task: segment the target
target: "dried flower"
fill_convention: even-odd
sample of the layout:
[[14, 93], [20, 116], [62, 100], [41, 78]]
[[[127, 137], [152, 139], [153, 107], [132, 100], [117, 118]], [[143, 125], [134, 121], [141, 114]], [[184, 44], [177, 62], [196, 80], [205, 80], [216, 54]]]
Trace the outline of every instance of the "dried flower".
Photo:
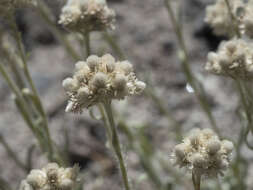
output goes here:
[[77, 180], [77, 177], [79, 169], [76, 165], [72, 168], [63, 168], [59, 167], [56, 163], [50, 163], [45, 167], [41, 169], [42, 170], [36, 169], [32, 170], [25, 180], [21, 182], [19, 190], [59, 190], [57, 189], [66, 190], [72, 190]]
[[224, 42], [219, 46], [218, 51], [217, 53], [211, 51], [208, 55], [208, 60], [205, 67], [206, 70], [215, 74], [227, 76], [234, 78], [245, 80], [248, 79], [252, 79], [253, 75], [253, 44], [250, 42], [245, 41], [240, 39], [235, 39], [228, 41]]
[[201, 175], [212, 177], [217, 177], [218, 174], [223, 175], [223, 172], [228, 168], [230, 161], [230, 155], [234, 147], [232, 142], [225, 140], [221, 141], [217, 135], [213, 131], [209, 129], [202, 129], [204, 130], [197, 129], [193, 129], [185, 139], [184, 137], [183, 143], [176, 145], [174, 149], [174, 160], [175, 164], [181, 167], [185, 167], [191, 171], [196, 174]]
[[[206, 14], [205, 21], [206, 22], [211, 25], [217, 35], [223, 35], [232, 34], [233, 35], [235, 31], [234, 28], [234, 24], [230, 14], [229, 13], [225, 0], [217, 0], [215, 4], [207, 6], [206, 10]], [[244, 4], [240, 1], [242, 0], [233, 0], [228, 2], [230, 2], [230, 4], [232, 13], [235, 15], [235, 13], [238, 7], [240, 7]]]
[[253, 23], [253, 1], [251, 0], [244, 2], [241, 0], [230, 0], [229, 2], [231, 13], [232, 13], [234, 18], [232, 18], [230, 13], [229, 13], [227, 5], [225, 1], [226, 0], [217, 0], [215, 4], [207, 6], [206, 11], [206, 15], [205, 20], [207, 23], [211, 25], [217, 35], [227, 35], [234, 36], [236, 32], [235, 27], [237, 25], [238, 25], [240, 33], [248, 35], [249, 37], [253, 37], [253, 31], [252, 33]]
[[100, 102], [102, 103], [109, 100], [114, 99], [123, 99], [127, 96], [139, 94], [144, 90], [146, 85], [142, 82], [137, 79], [133, 71], [133, 67], [131, 63], [127, 61], [117, 62], [115, 60], [111, 55], [107, 54], [101, 57], [92, 55], [87, 58], [86, 62], [82, 61], [76, 63], [75, 68], [75, 72], [73, 78], [66, 78], [63, 82], [63, 86], [69, 97], [69, 102], [66, 109], [67, 112], [82, 112], [82, 108], [87, 108], [91, 106]]
[[114, 27], [113, 23], [115, 19], [115, 13], [113, 10], [109, 9], [107, 5], [106, 0], [68, 0], [66, 5], [62, 8], [62, 12], [60, 16], [59, 24], [61, 24], [68, 29], [79, 32], [84, 32], [104, 30], [107, 28], [113, 29]]

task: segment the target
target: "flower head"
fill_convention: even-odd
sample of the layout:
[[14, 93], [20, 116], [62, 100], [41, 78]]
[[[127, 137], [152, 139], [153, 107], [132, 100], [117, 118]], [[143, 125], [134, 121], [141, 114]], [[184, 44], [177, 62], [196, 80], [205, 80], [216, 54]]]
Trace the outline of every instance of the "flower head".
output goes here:
[[[241, 0], [229, 0], [230, 9], [231, 13], [229, 12], [228, 7], [225, 0], [217, 0], [215, 4], [207, 6], [206, 10], [206, 14], [205, 21], [212, 26], [212, 27], [214, 31], [217, 35], [227, 35], [234, 36], [236, 31], [234, 26], [238, 25], [240, 34], [245, 34], [250, 37], [253, 37], [253, 1], [249, 0], [245, 2]], [[233, 16], [233, 18], [232, 19], [231, 12]]]
[[221, 43], [217, 52], [210, 52], [208, 55], [208, 60], [205, 67], [206, 70], [215, 74], [227, 76], [234, 78], [238, 78], [243, 80], [248, 79], [252, 79], [253, 77], [253, 44], [250, 42], [245, 41], [240, 39], [235, 39]]
[[73, 30], [79, 32], [84, 32], [98, 30], [105, 30], [103, 29], [109, 28], [113, 29], [114, 27], [113, 23], [115, 19], [115, 12], [111, 9], [109, 9], [107, 5], [106, 0], [68, 0], [66, 5], [62, 8], [62, 12], [60, 16], [59, 24], [61, 24], [68, 29]]
[[63, 168], [59, 167], [56, 163], [49, 163], [48, 165], [41, 169], [35, 169], [30, 172], [26, 179], [21, 182], [19, 190], [45, 190], [47, 189], [52, 190], [56, 189], [67, 190], [72, 190], [77, 180], [77, 177], [79, 169], [76, 165], [72, 168]]
[[63, 82], [63, 86], [69, 97], [69, 102], [66, 109], [67, 112], [71, 111], [74, 112], [82, 112], [82, 108], [87, 108], [91, 106], [100, 102], [102, 103], [109, 100], [116, 99], [123, 99], [127, 96], [139, 94], [144, 90], [146, 85], [142, 82], [137, 79], [133, 71], [133, 67], [131, 63], [127, 61], [120, 61], [116, 62], [114, 58], [109, 54], [100, 57], [93, 55], [89, 56], [86, 61], [81, 61], [76, 63], [74, 76], [71, 78], [66, 78]]
[[189, 134], [183, 141], [183, 143], [176, 145], [174, 149], [174, 158], [175, 164], [181, 167], [185, 167], [195, 173], [195, 174], [208, 176], [211, 177], [215, 176], [216, 178], [219, 174], [223, 175], [223, 171], [224, 171], [228, 168], [230, 161], [230, 156], [232, 152], [234, 147], [232, 142], [225, 140], [221, 141], [217, 135], [213, 131], [209, 129], [202, 129], [204, 130], [197, 129], [193, 129]]

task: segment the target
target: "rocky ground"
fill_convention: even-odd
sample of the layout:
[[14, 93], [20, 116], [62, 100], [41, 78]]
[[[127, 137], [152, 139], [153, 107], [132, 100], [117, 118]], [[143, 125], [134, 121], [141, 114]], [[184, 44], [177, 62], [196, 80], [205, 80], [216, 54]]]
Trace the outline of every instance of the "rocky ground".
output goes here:
[[[103, 126], [99, 121], [91, 120], [87, 111], [80, 115], [68, 114], [64, 112], [65, 101], [66, 97], [60, 83], [64, 78], [71, 75], [74, 67], [74, 62], [65, 52], [63, 48], [44, 23], [34, 11], [19, 11], [18, 18], [19, 27], [22, 31], [27, 50], [31, 53], [29, 61], [29, 67], [43, 102], [49, 116], [50, 130], [54, 139], [58, 145], [62, 147], [64, 143], [64, 129], [67, 130], [69, 138], [69, 155], [72, 163], [79, 163], [85, 175], [85, 189], [115, 190], [122, 189], [115, 158], [105, 147], [106, 138]], [[151, 84], [159, 95], [172, 115], [183, 127], [184, 133], [194, 127], [211, 127], [194, 95], [186, 90], [187, 83], [177, 56], [177, 41], [162, 0], [147, 0], [143, 1], [131, 0], [108, 0], [109, 4], [117, 13], [116, 30], [112, 32], [129, 60], [133, 63], [139, 77], [143, 79], [148, 75]], [[204, 70], [207, 52], [216, 49], [219, 42], [225, 38], [214, 36], [211, 30], [203, 21], [205, 6], [213, 0], [182, 0], [181, 10], [185, 39], [190, 57], [190, 63], [195, 75], [204, 84], [212, 110], [219, 127], [223, 134], [233, 139], [237, 137], [240, 125], [235, 111], [237, 107], [238, 98], [230, 80], [207, 74]], [[168, 155], [168, 163], [172, 146], [175, 142], [171, 134], [166, 118], [160, 114], [156, 107], [149, 97], [144, 96], [133, 97], [121, 102], [115, 102], [115, 110], [122, 115], [130, 126], [134, 126], [146, 124], [150, 126], [147, 130], [153, 145]], [[27, 149], [36, 143], [36, 141], [18, 113], [13, 102], [11, 94], [4, 81], [0, 78], [0, 132], [22, 161], [26, 159]], [[0, 144], [0, 163], [1, 177], [5, 179], [15, 188], [25, 175], [8, 156]], [[136, 155], [133, 151], [129, 150], [125, 154], [130, 176], [133, 181], [141, 176], [143, 172]], [[93, 33], [92, 38], [92, 46], [93, 50], [103, 49], [114, 54], [101, 40], [100, 33]], [[37, 148], [33, 155], [33, 164], [35, 168], [43, 166], [46, 161], [44, 157]], [[61, 5], [56, 2], [48, 1], [57, 16]], [[154, 189], [146, 179], [137, 189]], [[121, 137], [125, 143], [125, 136]]]

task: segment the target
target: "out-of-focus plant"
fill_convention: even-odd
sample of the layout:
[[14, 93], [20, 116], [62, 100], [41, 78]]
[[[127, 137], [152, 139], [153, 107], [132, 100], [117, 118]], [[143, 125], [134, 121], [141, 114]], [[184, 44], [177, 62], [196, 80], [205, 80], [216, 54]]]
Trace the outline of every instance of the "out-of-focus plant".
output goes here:
[[[20, 190], [34, 190], [47, 189], [74, 190], [81, 189], [83, 184], [76, 186], [78, 180], [77, 167], [69, 168], [63, 168], [67, 160], [52, 140], [49, 131], [47, 116], [44, 109], [28, 68], [28, 55], [23, 44], [21, 34], [18, 29], [15, 18], [15, 10], [21, 7], [28, 6], [33, 8], [47, 24], [54, 35], [63, 46], [68, 54], [76, 62], [74, 76], [64, 80], [63, 85], [69, 100], [66, 112], [82, 113], [84, 108], [89, 108], [91, 117], [102, 121], [105, 126], [109, 143], [108, 147], [113, 149], [118, 160], [124, 186], [126, 190], [132, 189], [127, 171], [123, 148], [120, 142], [118, 131], [122, 132], [127, 139], [129, 149], [135, 152], [139, 159], [144, 173], [158, 190], [172, 190], [180, 186], [187, 187], [190, 180], [183, 180], [182, 175], [172, 164], [177, 165], [191, 171], [194, 190], [200, 190], [200, 182], [203, 177], [216, 177], [221, 174], [231, 166], [231, 170], [222, 183], [217, 182], [214, 187], [220, 190], [223, 189], [223, 183], [228, 185], [230, 189], [246, 189], [245, 179], [248, 171], [249, 162], [240, 152], [245, 141], [248, 148], [253, 149], [248, 140], [249, 134], [253, 132], [252, 120], [253, 96], [250, 86], [253, 68], [253, 57], [252, 44], [248, 39], [252, 37], [253, 15], [252, 17], [253, 1], [230, 0], [217, 0], [215, 4], [208, 6], [205, 21], [211, 25], [217, 35], [228, 35], [232, 40], [221, 43], [217, 52], [209, 52], [207, 61], [206, 70], [217, 75], [227, 76], [234, 80], [240, 100], [237, 112], [242, 125], [238, 140], [233, 143], [228, 140], [220, 140], [222, 135], [213, 116], [202, 84], [191, 69], [188, 52], [183, 34], [182, 24], [176, 14], [170, 0], [164, 0], [167, 11], [179, 44], [178, 54], [184, 74], [188, 83], [192, 88], [214, 131], [207, 129], [191, 131], [190, 135], [183, 138], [183, 142], [175, 146], [172, 156], [171, 163], [168, 155], [153, 145], [151, 140], [145, 133], [145, 129], [149, 128], [149, 123], [137, 127], [129, 126], [126, 120], [112, 109], [112, 100], [124, 100], [127, 96], [139, 94], [145, 89], [145, 93], [155, 104], [160, 113], [167, 118], [170, 131], [175, 132], [177, 141], [182, 141], [182, 127], [172, 116], [165, 103], [164, 99], [158, 95], [155, 88], [147, 81], [147, 85], [136, 78], [132, 64], [125, 60], [125, 56], [117, 41], [109, 30], [114, 28], [116, 12], [108, 7], [106, 0], [67, 0], [61, 11], [58, 22], [52, 11], [43, 0], [1, 0], [0, 5], [0, 16], [5, 26], [0, 25], [0, 53], [1, 57], [0, 72], [14, 94], [13, 98], [22, 117], [37, 139], [42, 151], [47, 154], [49, 162], [56, 162], [60, 165], [51, 163], [40, 170], [32, 170], [25, 180], [20, 183]], [[92, 42], [89, 35], [94, 31], [99, 31], [102, 38], [122, 61], [116, 61], [114, 57], [108, 54], [99, 57], [91, 54], [99, 54], [92, 51]], [[28, 173], [31, 168], [31, 156], [33, 148], [28, 151], [27, 163], [23, 163], [0, 134], [0, 142], [10, 156], [18, 166]], [[73, 46], [68, 39], [68, 35], [75, 36], [81, 47]], [[0, 188], [11, 190], [11, 187], [4, 180], [0, 178]], [[92, 107], [97, 106], [102, 117], [96, 117], [93, 113]], [[233, 149], [235, 153], [234, 160], [229, 159]], [[203, 188], [211, 189], [209, 187], [202, 183]], [[66, 31], [60, 29], [59, 25], [63, 26]], [[132, 179], [135, 183], [138, 179]], [[139, 181], [145, 178], [140, 177]]]
[[[10, 32], [9, 35], [2, 27], [0, 30], [0, 42], [1, 40], [0, 51], [1, 55], [3, 55], [2, 63], [0, 65], [0, 72], [3, 77], [14, 94], [13, 98], [20, 113], [26, 123], [33, 133], [37, 139], [41, 148], [41, 150], [47, 154], [49, 160], [52, 161], [62, 162], [57, 150], [50, 136], [48, 125], [47, 117], [43, 107], [37, 90], [31, 77], [28, 67], [27, 54], [23, 45], [21, 34], [18, 29], [15, 18], [15, 12], [16, 6], [23, 6], [23, 2], [19, 1], [10, 1], [8, 4], [10, 7], [7, 12], [2, 12], [2, 16], [5, 26], [9, 28]], [[27, 6], [36, 5], [36, 2], [32, 1], [24, 1]], [[8, 72], [10, 68], [12, 72]], [[11, 40], [14, 43], [10, 43]]]

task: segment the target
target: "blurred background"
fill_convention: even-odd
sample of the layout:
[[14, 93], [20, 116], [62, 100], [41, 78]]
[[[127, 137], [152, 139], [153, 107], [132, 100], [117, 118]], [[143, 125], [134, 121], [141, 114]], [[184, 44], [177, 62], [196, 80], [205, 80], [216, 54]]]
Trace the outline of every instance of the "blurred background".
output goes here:
[[[24, 9], [17, 12], [16, 17], [26, 48], [29, 53], [29, 68], [49, 118], [49, 124], [53, 139], [59, 147], [67, 149], [70, 162], [79, 164], [84, 175], [84, 189], [89, 190], [97, 189], [102, 190], [121, 190], [121, 180], [117, 166], [116, 159], [106, 147], [106, 140], [105, 129], [102, 123], [91, 118], [88, 111], [81, 114], [64, 113], [67, 97], [61, 85], [63, 79], [72, 75], [75, 62], [66, 52], [55, 36], [51, 33], [50, 29], [35, 11], [31, 9]], [[109, 33], [114, 36], [128, 60], [133, 64], [140, 79], [147, 81], [148, 85], [158, 94], [171, 115], [182, 127], [183, 134], [195, 127], [203, 128], [210, 127], [209, 122], [198, 103], [191, 88], [187, 83], [178, 58], [178, 47], [176, 37], [173, 31], [163, 0], [108, 0], [109, 6], [115, 10], [117, 15], [115, 30]], [[237, 139], [240, 127], [239, 121], [236, 115], [238, 97], [233, 88], [232, 81], [206, 73], [204, 69], [207, 53], [215, 50], [224, 37], [218, 37], [213, 34], [211, 29], [203, 21], [205, 14], [205, 6], [214, 0], [181, 0], [174, 3], [175, 8], [180, 7], [178, 14], [181, 18], [186, 44], [190, 57], [190, 63], [195, 75], [203, 84], [206, 90], [209, 103], [221, 133], [230, 139]], [[131, 97], [126, 100], [114, 102], [114, 108], [117, 115], [116, 122], [124, 121], [133, 129], [142, 129], [153, 147], [166, 155], [169, 164], [173, 146], [179, 142], [170, 123], [147, 93], [137, 97]], [[0, 77], [0, 133], [22, 161], [26, 161], [29, 150], [37, 143], [31, 132], [24, 123], [13, 102], [11, 93], [4, 80]], [[135, 188], [149, 190], [156, 188], [144, 174], [143, 168], [137, 155], [130, 147], [125, 135], [120, 132], [120, 136], [127, 164], [129, 176]], [[26, 175], [7, 154], [5, 149], [0, 145], [0, 176], [11, 184], [14, 190]], [[111, 49], [104, 41], [100, 32], [93, 32], [91, 36], [91, 47], [93, 53], [102, 52], [110, 53], [117, 57]], [[36, 145], [30, 156], [33, 168], [39, 168], [47, 162], [46, 158]], [[57, 19], [64, 3], [56, 0], [47, 0], [46, 3], [50, 6]], [[189, 176], [185, 175], [186, 184], [182, 189], [188, 189], [192, 187]], [[161, 173], [162, 180], [170, 180], [170, 173]], [[74, 47], [80, 46], [70, 34], [69, 39]], [[243, 150], [246, 157], [252, 157], [247, 149]], [[59, 26], [62, 31], [65, 30]]]

